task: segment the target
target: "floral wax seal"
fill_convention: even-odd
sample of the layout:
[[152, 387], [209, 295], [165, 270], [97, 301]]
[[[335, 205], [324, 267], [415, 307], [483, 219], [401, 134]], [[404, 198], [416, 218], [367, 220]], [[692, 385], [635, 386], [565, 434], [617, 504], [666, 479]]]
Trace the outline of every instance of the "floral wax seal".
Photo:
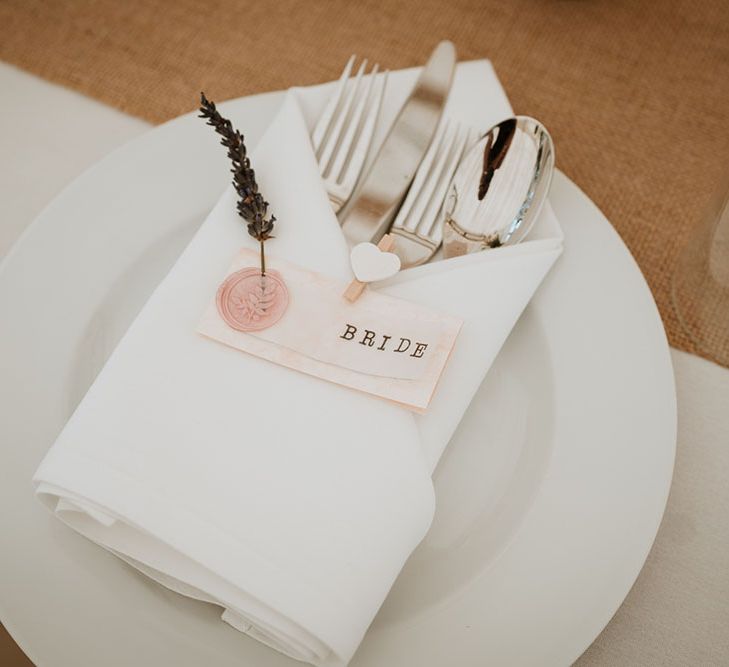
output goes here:
[[264, 275], [258, 267], [247, 267], [228, 276], [218, 289], [216, 299], [217, 307], [220, 315], [227, 325], [236, 330], [246, 332], [263, 330], [275, 324], [282, 316], [288, 305], [288, 290], [278, 272], [269, 270]]

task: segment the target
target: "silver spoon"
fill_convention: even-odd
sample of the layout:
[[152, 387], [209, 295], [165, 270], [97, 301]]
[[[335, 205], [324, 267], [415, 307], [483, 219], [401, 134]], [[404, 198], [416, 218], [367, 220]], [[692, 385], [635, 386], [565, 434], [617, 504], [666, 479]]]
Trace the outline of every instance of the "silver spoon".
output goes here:
[[554, 168], [554, 148], [552, 140], [546, 128], [536, 120], [525, 116], [516, 116], [494, 126], [466, 152], [454, 175], [445, 207], [443, 253], [447, 258], [496, 247], [515, 244], [523, 240], [535, 222], [548, 193]]

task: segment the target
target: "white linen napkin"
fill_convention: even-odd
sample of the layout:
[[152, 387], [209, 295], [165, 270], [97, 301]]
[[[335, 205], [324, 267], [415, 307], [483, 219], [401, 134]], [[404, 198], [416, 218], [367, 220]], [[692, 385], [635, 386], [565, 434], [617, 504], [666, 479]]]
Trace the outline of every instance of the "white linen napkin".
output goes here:
[[[435, 506], [430, 474], [508, 332], [561, 250], [561, 231], [548, 208], [530, 239], [519, 246], [433, 263], [402, 273], [376, 289], [459, 316], [466, 321], [427, 414], [418, 417], [388, 402], [260, 360], [194, 333], [199, 320], [239, 247], [253, 244], [235, 210], [235, 193], [229, 188], [135, 320], [38, 469], [34, 479], [39, 497], [66, 523], [163, 584], [183, 594], [222, 606], [224, 621], [287, 654], [322, 667], [347, 664], [404, 563], [427, 531]], [[321, 183], [307, 134], [327, 90], [292, 90], [251, 158], [260, 184], [279, 221], [268, 252], [344, 281], [351, 279], [347, 247]], [[459, 64], [447, 113], [483, 129], [511, 113], [488, 62]], [[392, 73], [384, 118], [392, 117], [418, 74], [413, 70]]]

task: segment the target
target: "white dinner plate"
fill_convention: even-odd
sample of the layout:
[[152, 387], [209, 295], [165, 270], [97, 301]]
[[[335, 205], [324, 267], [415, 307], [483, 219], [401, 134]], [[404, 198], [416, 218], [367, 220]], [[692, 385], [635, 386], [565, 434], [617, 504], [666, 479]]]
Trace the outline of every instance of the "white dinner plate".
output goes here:
[[[606, 219], [567, 177], [557, 173], [550, 198], [565, 232], [565, 252], [516, 326], [479, 391], [434, 476], [438, 506], [432, 529], [405, 567], [352, 662], [357, 666], [568, 665], [592, 642], [624, 599], [646, 558], [662, 516], [672, 476], [676, 431], [675, 391], [667, 343], [654, 302], [638, 268]], [[69, 186], [32, 225], [0, 267], [0, 445], [2, 453], [0, 583], [0, 617], [27, 654], [41, 667], [159, 665], [280, 667], [297, 664], [222, 623], [217, 609], [167, 591], [61, 524], [34, 497], [30, 481], [33, 472], [129, 323], [218, 197], [228, 169], [207, 129], [190, 114], [154, 129], [108, 156]], [[256, 141], [283, 97], [273, 92], [220, 105]]]

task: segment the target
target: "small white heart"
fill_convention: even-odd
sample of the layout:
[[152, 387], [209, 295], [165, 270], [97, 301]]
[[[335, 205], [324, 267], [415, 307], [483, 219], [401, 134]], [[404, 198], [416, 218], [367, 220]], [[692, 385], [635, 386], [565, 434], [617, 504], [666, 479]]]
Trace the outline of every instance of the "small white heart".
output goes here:
[[396, 254], [382, 251], [375, 245], [368, 242], [357, 244], [351, 251], [351, 263], [354, 274], [358, 281], [365, 283], [380, 281], [395, 275], [401, 268], [400, 258]]

